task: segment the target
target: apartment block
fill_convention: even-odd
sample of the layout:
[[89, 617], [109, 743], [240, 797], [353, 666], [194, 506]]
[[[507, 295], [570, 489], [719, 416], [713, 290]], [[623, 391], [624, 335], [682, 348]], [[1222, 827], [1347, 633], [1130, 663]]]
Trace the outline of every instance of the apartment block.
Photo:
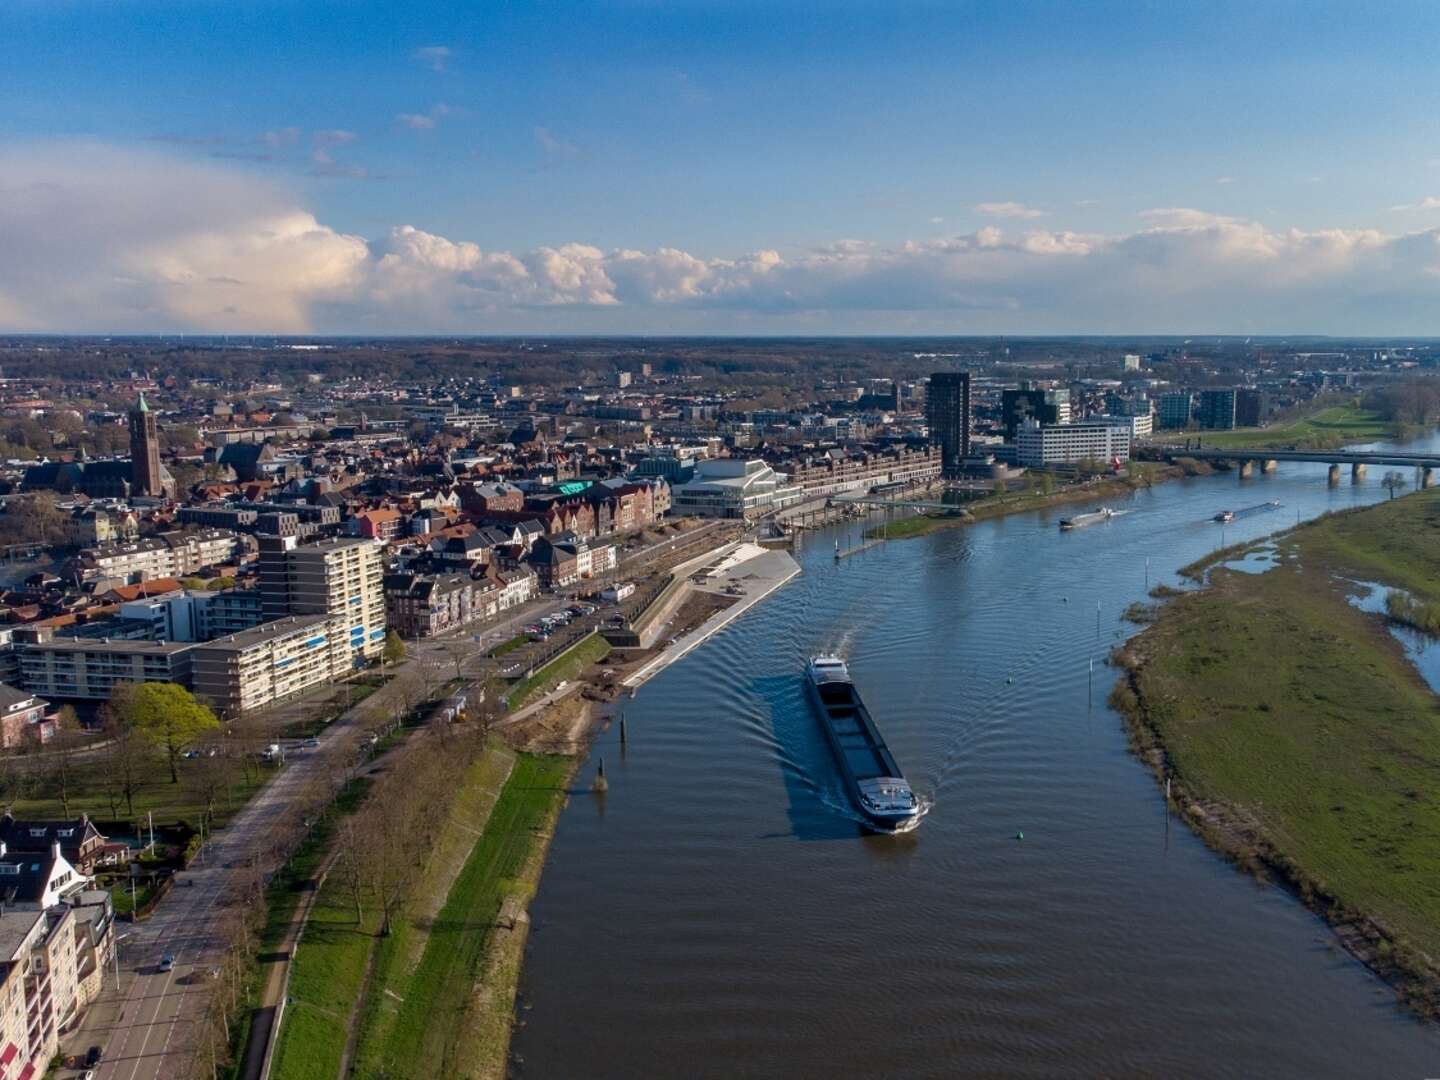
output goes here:
[[386, 626], [382, 549], [374, 540], [360, 538], [338, 538], [300, 545], [294, 537], [261, 537], [259, 571], [263, 611], [268, 619], [290, 614], [322, 614], [340, 617], [346, 626], [353, 659], [358, 663], [378, 658], [384, 642]]
[[117, 683], [171, 682], [189, 685], [191, 643], [166, 641], [66, 638], [25, 644], [21, 650], [20, 677], [24, 689], [46, 698], [106, 700]]
[[344, 676], [352, 665], [352, 648], [344, 617], [325, 614], [291, 616], [267, 622], [244, 631], [193, 647], [190, 657], [194, 693], [223, 716], [231, 716], [278, 701]]

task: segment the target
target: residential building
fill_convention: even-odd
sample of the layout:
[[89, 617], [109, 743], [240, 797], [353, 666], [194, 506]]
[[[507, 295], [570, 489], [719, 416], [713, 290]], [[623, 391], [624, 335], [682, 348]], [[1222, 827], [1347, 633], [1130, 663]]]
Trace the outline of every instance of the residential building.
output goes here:
[[1111, 423], [1086, 421], [1046, 427], [1031, 419], [1022, 424], [1015, 440], [1018, 464], [1025, 467], [1042, 467], [1059, 464], [1073, 464], [1085, 461], [1108, 463], [1115, 460], [1123, 462], [1129, 460], [1131, 439], [1129, 430]]
[[386, 574], [384, 578], [387, 626], [406, 638], [430, 637], [454, 628], [493, 617], [499, 610], [500, 583], [491, 576], [474, 577], [469, 572], [432, 575], [409, 573]]
[[1191, 393], [1187, 391], [1167, 392], [1160, 395], [1158, 401], [1158, 426], [1163, 429], [1177, 430], [1187, 428], [1192, 418], [1194, 401]]
[[191, 670], [194, 695], [208, 702], [218, 714], [230, 717], [289, 698], [305, 690], [343, 677], [352, 667], [352, 647], [346, 619], [342, 614], [316, 613], [269, 621], [244, 631], [192, 647]]
[[179, 508], [176, 514], [176, 520], [182, 524], [194, 524], [207, 527], [228, 529], [236, 531], [254, 531], [259, 514], [255, 510], [226, 504], [219, 505], [187, 506]]
[[30, 692], [0, 682], [0, 746], [8, 750], [46, 742], [53, 732], [53, 722], [47, 719], [49, 703]]
[[926, 398], [926, 419], [931, 444], [940, 446], [942, 453], [942, 469], [947, 475], [959, 472], [970, 452], [971, 418], [971, 375], [967, 372], [941, 372], [931, 375]]
[[80, 550], [72, 567], [84, 580], [113, 579], [135, 582], [156, 578], [181, 577], [195, 574], [203, 569], [231, 561], [241, 548], [236, 533], [220, 529], [205, 529], [193, 533], [169, 532], [141, 540], [106, 544]]
[[405, 523], [404, 515], [394, 509], [382, 507], [361, 512], [353, 519], [355, 534], [363, 538], [385, 542], [401, 536]]
[[86, 814], [74, 819], [55, 820], [16, 819], [7, 811], [0, 819], [0, 848], [9, 853], [48, 854], [57, 844], [64, 859], [82, 876], [90, 876], [98, 864], [107, 841]]
[[580, 577], [578, 559], [574, 550], [564, 545], [542, 538], [533, 547], [528, 558], [528, 563], [535, 572], [541, 587], [545, 589], [561, 589], [576, 583]]
[[375, 541], [362, 538], [335, 538], [301, 545], [292, 537], [261, 537], [259, 572], [263, 611], [268, 619], [290, 614], [326, 614], [344, 617], [355, 663], [377, 659], [383, 646], [386, 631], [382, 549]]
[[67, 543], [76, 547], [89, 547], [121, 540], [133, 539], [139, 530], [134, 514], [123, 510], [112, 513], [106, 510], [93, 507], [71, 513], [64, 522]]
[[227, 589], [214, 591], [188, 591], [183, 593], [122, 603], [118, 614], [119, 619], [141, 621], [148, 624], [147, 637], [151, 640], [202, 642], [254, 627], [263, 621], [262, 599], [258, 589]]
[[[29, 904], [14, 906], [6, 904], [0, 918], [0, 1027], [4, 1045], [0, 1047], [0, 1067], [10, 1071], [0, 1074], [20, 1080], [45, 1075], [57, 1051], [60, 1027], [74, 1019], [78, 1011], [74, 910], [62, 904], [39, 910]], [[0, 894], [15, 895], [27, 876], [22, 865], [0, 858]]]
[[1235, 389], [1208, 389], [1200, 391], [1196, 417], [1201, 428], [1208, 430], [1227, 430], [1235, 428], [1237, 424], [1237, 395]]
[[691, 480], [672, 487], [672, 508], [677, 514], [732, 518], [754, 519], [798, 500], [802, 494], [798, 486], [791, 484], [788, 477], [776, 472], [761, 459], [715, 459], [698, 462]]
[[538, 592], [538, 578], [534, 571], [527, 567], [523, 567], [502, 571], [491, 568], [486, 574], [499, 585], [499, 591], [496, 597], [498, 613], [522, 604], [535, 597]]
[[189, 685], [191, 643], [165, 641], [58, 639], [24, 644], [21, 654], [21, 683], [24, 689], [51, 699], [103, 700], [108, 698], [117, 683], [169, 682]]
[[1268, 420], [1270, 408], [1269, 397], [1264, 391], [1252, 388], [1236, 390], [1236, 427], [1256, 427], [1264, 425]]
[[791, 482], [798, 485], [806, 495], [828, 494], [887, 484], [918, 484], [938, 479], [942, 469], [942, 450], [935, 446], [913, 447], [899, 446], [851, 451], [836, 449], [787, 464], [787, 474]]

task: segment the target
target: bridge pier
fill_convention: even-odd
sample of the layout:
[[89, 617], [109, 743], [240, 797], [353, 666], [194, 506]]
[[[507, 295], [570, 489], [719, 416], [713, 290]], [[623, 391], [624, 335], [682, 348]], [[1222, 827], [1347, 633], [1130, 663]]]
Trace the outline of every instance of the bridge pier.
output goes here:
[[1261, 470], [1263, 474], [1272, 474], [1278, 469], [1278, 462], [1274, 459], [1266, 459], [1262, 461]]
[[1329, 467], [1328, 474], [1328, 484], [1333, 487], [1339, 485], [1341, 473], [1341, 465], [1332, 463]]
[[1421, 473], [1420, 488], [1425, 489], [1433, 487], [1436, 483], [1435, 471], [1433, 467], [1426, 466], [1421, 468]]
[[1255, 461], [1248, 459], [1241, 461], [1238, 471], [1239, 478], [1242, 480], [1249, 479], [1253, 476]]
[[1352, 480], [1357, 482], [1365, 478], [1367, 470], [1366, 464], [1360, 462], [1354, 462], [1351, 469], [1352, 475]]

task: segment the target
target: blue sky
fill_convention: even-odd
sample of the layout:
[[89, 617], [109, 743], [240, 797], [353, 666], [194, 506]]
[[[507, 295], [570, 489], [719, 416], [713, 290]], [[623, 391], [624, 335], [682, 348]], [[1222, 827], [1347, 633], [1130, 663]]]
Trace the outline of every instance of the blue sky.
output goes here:
[[[131, 180], [134, 199], [196, 197], [234, 244], [275, 217], [301, 212], [337, 240], [332, 256], [355, 262], [338, 278], [303, 277], [284, 316], [250, 296], [237, 305], [193, 295], [176, 302], [156, 276], [237, 280], [214, 251], [176, 273], [174, 251], [193, 251], [203, 215], [177, 237], [156, 221], [152, 260], [110, 274], [141, 283], [125, 298], [103, 287], [76, 320], [117, 328], [278, 319], [274, 328], [342, 329], [365, 303], [374, 330], [617, 330], [786, 330], [1108, 331], [1124, 323], [1124, 300], [1083, 291], [1030, 234], [1087, 236], [1083, 256], [1105, 270], [1136, 237], [1205, 242], [1210, 254], [1243, 244], [1289, 263], [1294, 234], [1378, 233], [1393, 244], [1440, 226], [1440, 76], [1433, 58], [1440, 4], [637, 3], [82, 2], [7, 0], [0, 13], [7, 62], [0, 69], [0, 181], [51, 184], [105, 204], [83, 162]], [[1222, 286], [1157, 312], [1204, 329], [1322, 330], [1315, 317], [1388, 319], [1395, 332], [1422, 333], [1438, 310], [1422, 286], [1432, 253], [1404, 248], [1411, 272], [1354, 312], [1335, 312], [1335, 245], [1324, 246], [1323, 289], [1290, 284], [1274, 305], [1226, 311]], [[445, 302], [419, 306], [376, 275], [388, 254], [390, 268], [450, 270]], [[43, 328], [56, 321], [43, 298], [7, 282], [0, 251], [0, 327]], [[610, 265], [617, 251], [683, 253], [705, 269], [644, 264], [644, 285], [622, 286]], [[1367, 240], [1347, 243], [1345, 289], [1373, 278], [1356, 249], [1396, 276], [1397, 249]], [[787, 287], [767, 293], [730, 264], [759, 252], [779, 253]], [[74, 219], [62, 202], [22, 202], [10, 215], [42, 244], [41, 214]], [[1035, 265], [976, 267], [971, 254], [1015, 248]], [[589, 270], [546, 269], [544, 252], [568, 248]], [[939, 268], [905, 259], [915, 244], [942, 253]], [[471, 248], [411, 252], [417, 235]], [[72, 221], [56, 221], [70, 250], [87, 240]], [[200, 189], [230, 191], [236, 214], [209, 202]], [[115, 224], [132, 251], [140, 238], [124, 220]], [[515, 266], [484, 263], [491, 253], [512, 254]], [[115, 235], [95, 235], [98, 250], [115, 250]], [[1235, 299], [1255, 291], [1242, 274]]]

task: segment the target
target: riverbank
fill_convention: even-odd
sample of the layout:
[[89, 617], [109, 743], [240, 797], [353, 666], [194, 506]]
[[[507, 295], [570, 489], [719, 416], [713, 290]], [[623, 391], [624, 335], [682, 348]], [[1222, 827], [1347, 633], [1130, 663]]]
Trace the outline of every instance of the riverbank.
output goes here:
[[867, 539], [906, 539], [936, 531], [986, 520], [1053, 507], [1123, 496], [1154, 484], [1188, 475], [1180, 466], [1149, 462], [1131, 461], [1126, 477], [1099, 477], [1091, 481], [1045, 493], [1039, 490], [991, 496], [957, 506], [955, 512], [940, 514], [925, 513], [867, 529], [864, 534]]
[[1440, 601], [1440, 494], [1426, 492], [1363, 509], [1332, 514], [1232, 553], [1234, 557], [1269, 550], [1272, 566], [1260, 574], [1220, 564], [1210, 570], [1203, 588], [1175, 597], [1156, 610], [1150, 625], [1115, 655], [1124, 672], [1110, 700], [1127, 719], [1133, 747], [1171, 792], [1174, 811], [1215, 848], [1257, 876], [1281, 881], [1331, 924], [1345, 948], [1391, 982], [1411, 1009], [1440, 1017], [1440, 896], [1432, 886], [1440, 861], [1440, 728], [1436, 722], [1438, 700], [1381, 614], [1368, 613], [1351, 603], [1365, 582], [1400, 588], [1422, 603]]

